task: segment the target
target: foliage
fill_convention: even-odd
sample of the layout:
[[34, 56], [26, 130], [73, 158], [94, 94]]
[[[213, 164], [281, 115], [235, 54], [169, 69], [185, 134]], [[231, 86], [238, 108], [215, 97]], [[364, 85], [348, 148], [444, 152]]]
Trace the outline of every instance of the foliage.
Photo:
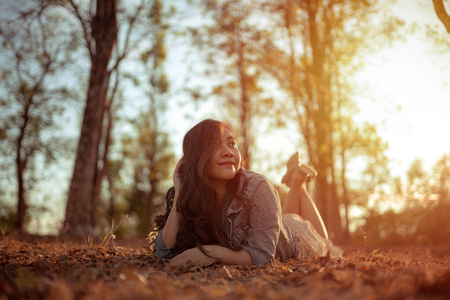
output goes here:
[[114, 214], [116, 216], [124, 214], [129, 214], [134, 224], [129, 224], [125, 223], [118, 231], [117, 236], [138, 237], [145, 236], [153, 226], [153, 216], [160, 205], [167, 189], [171, 181], [172, 170], [175, 163], [175, 159], [167, 133], [163, 131], [158, 123], [157, 118], [158, 111], [154, 111], [148, 110], [140, 115], [136, 123], [137, 134], [124, 137], [122, 141], [120, 158], [114, 164], [120, 163], [120, 167], [116, 169], [107, 176], [114, 176], [115, 197], [118, 201], [122, 201], [125, 205], [118, 207]]
[[[450, 156], [444, 155], [436, 164], [433, 170], [432, 174], [428, 174], [423, 168], [420, 160], [416, 160], [412, 163], [407, 175], [407, 182], [403, 185], [398, 179], [396, 182], [396, 195], [404, 205], [402, 209], [398, 211], [391, 210], [381, 211], [373, 209], [369, 210], [364, 218], [365, 223], [362, 229], [365, 233], [369, 243], [376, 244], [392, 245], [396, 244], [433, 245], [443, 245], [448, 243], [448, 238], [450, 235], [450, 226], [447, 220], [450, 213]], [[355, 234], [356, 240], [360, 240], [360, 235], [356, 232]]]
[[[448, 216], [450, 212], [450, 203], [441, 204], [439, 203], [420, 208], [414, 207], [408, 208], [399, 213], [391, 210], [381, 213], [375, 210], [370, 210], [365, 218], [365, 223], [362, 229], [366, 234], [368, 243], [378, 245], [444, 245], [448, 243], [448, 238], [450, 235], [450, 226], [447, 221]], [[360, 234], [355, 231], [355, 242], [361, 242]]]
[[0, 208], [0, 230], [5, 233], [8, 232], [12, 232], [14, 229], [15, 222], [16, 216], [16, 212], [15, 207], [12, 207], [8, 205], [5, 204], [7, 203], [2, 203], [1, 207]]

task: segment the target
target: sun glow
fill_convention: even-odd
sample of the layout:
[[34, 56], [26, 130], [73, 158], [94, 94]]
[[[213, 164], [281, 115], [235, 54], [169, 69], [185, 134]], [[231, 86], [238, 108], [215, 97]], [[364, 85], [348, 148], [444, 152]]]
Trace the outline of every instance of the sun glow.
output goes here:
[[450, 152], [450, 140], [445, 133], [450, 127], [450, 88], [449, 84], [450, 76], [450, 60], [444, 58], [433, 52], [433, 46], [431, 41], [427, 45], [425, 41], [411, 40], [404, 44], [399, 45], [370, 57], [367, 67], [356, 80], [360, 83], [368, 82], [370, 86], [364, 97], [359, 100], [360, 113], [359, 120], [372, 122], [379, 126], [380, 134], [389, 144], [388, 156], [392, 159], [391, 168], [395, 175], [403, 175], [410, 164], [416, 158], [423, 159], [426, 166], [431, 166], [444, 154]]
[[[353, 117], [358, 123], [369, 122], [377, 125], [378, 133], [389, 145], [387, 154], [390, 159], [390, 165], [391, 175], [404, 177], [413, 160], [417, 158], [423, 160], [425, 169], [430, 172], [433, 165], [445, 154], [450, 152], [450, 139], [447, 131], [450, 130], [450, 60], [448, 56], [448, 50], [444, 52], [435, 45], [432, 38], [426, 35], [424, 31], [418, 31], [413, 34], [404, 34], [405, 41], [396, 41], [392, 47], [387, 46], [382, 50], [364, 58], [365, 64], [364, 69], [359, 72], [353, 80], [357, 91], [355, 100], [361, 112]], [[430, 3], [422, 4], [412, 1], [399, 1], [394, 8], [399, 17], [406, 21], [406, 28], [414, 23], [423, 26], [427, 24], [436, 25], [443, 37], [450, 38], [437, 18]], [[299, 137], [288, 133], [279, 131], [272, 133], [259, 140], [259, 146], [266, 152], [271, 152], [279, 158], [287, 159], [299, 146]], [[276, 177], [283, 175], [278, 170]]]

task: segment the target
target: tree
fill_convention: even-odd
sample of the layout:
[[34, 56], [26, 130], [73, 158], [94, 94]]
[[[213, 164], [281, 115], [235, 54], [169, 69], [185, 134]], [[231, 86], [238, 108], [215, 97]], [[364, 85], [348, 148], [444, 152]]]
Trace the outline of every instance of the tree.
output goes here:
[[[98, 158], [92, 202], [95, 208], [101, 201], [101, 189], [105, 174], [108, 172], [109, 160], [109, 154], [112, 142], [114, 123], [118, 121], [117, 113], [124, 105], [125, 100], [122, 95], [119, 103], [116, 99], [122, 91], [120, 84], [128, 78], [133, 78], [133, 83], [137, 80], [135, 76], [129, 74], [129, 71], [124, 71], [122, 67], [124, 61], [128, 59], [134, 59], [133, 55], [139, 55], [139, 52], [143, 52], [147, 57], [152, 57], [157, 56], [155, 45], [164, 49], [164, 33], [166, 26], [163, 21], [162, 3], [158, 0], [150, 2], [143, 0], [136, 3], [127, 3], [127, 5], [120, 9], [119, 18], [119, 31], [123, 32], [114, 50], [112, 59], [113, 63], [108, 72], [110, 77], [114, 79], [112, 86], [107, 95], [105, 108], [102, 134], [100, 144], [98, 151]], [[158, 72], [159, 65], [154, 64], [151, 71]], [[150, 33], [153, 38], [148, 38]]]
[[[343, 207], [344, 215], [343, 230], [344, 238], [348, 240], [350, 238], [349, 225], [349, 208], [352, 203], [364, 207], [370, 196], [378, 192], [377, 187], [387, 183], [389, 178], [388, 159], [386, 155], [387, 145], [377, 133], [376, 127], [372, 124], [365, 123], [362, 127], [357, 126], [350, 116], [344, 117], [339, 114], [337, 119], [338, 137], [336, 151], [337, 160], [341, 162], [341, 167], [336, 170], [336, 181], [341, 183], [336, 187], [340, 190], [339, 197]], [[367, 161], [366, 166], [357, 182], [348, 180], [347, 168], [355, 157], [362, 157]]]
[[[109, 81], [108, 67], [113, 49], [117, 40], [117, 0], [96, 0], [95, 15], [90, 15], [89, 23], [84, 22], [83, 18], [79, 18], [88, 48], [91, 65], [85, 109], [72, 179], [70, 185], [63, 229], [62, 233], [75, 237], [86, 237], [92, 229], [92, 202], [98, 158], [98, 151], [102, 130], [105, 106]], [[70, 1], [75, 14], [81, 17], [79, 8], [74, 2]]]
[[395, 244], [444, 245], [448, 244], [448, 237], [450, 233], [450, 226], [447, 221], [450, 210], [449, 192], [450, 188], [450, 161], [448, 155], [444, 155], [435, 165], [431, 174], [425, 171], [421, 160], [416, 159], [412, 163], [406, 174], [406, 182], [402, 182], [399, 178], [396, 183], [395, 193], [389, 195], [391, 203], [396, 197], [403, 206], [395, 210], [391, 208], [384, 211], [379, 211], [372, 209], [369, 210], [364, 218], [365, 223], [363, 229], [369, 242], [375, 244], [386, 244], [391, 245]]
[[[342, 238], [341, 218], [339, 212], [339, 207], [343, 201], [349, 201], [347, 184], [345, 180], [346, 167], [349, 162], [349, 152], [355, 153], [355, 145], [347, 143], [349, 139], [361, 139], [362, 136], [347, 136], [348, 134], [359, 135], [364, 132], [356, 130], [358, 126], [352, 119], [355, 104], [352, 98], [352, 85], [348, 78], [362, 65], [358, 63], [357, 55], [366, 49], [374, 49], [373, 42], [380, 43], [380, 36], [389, 37], [400, 22], [389, 17], [379, 30], [371, 20], [371, 16], [378, 12], [377, 1], [331, 1], [309, 0], [307, 1], [284, 1], [275, 3], [268, 1], [265, 7], [266, 11], [273, 16], [273, 26], [264, 35], [268, 37], [265, 44], [266, 58], [260, 63], [275, 79], [290, 101], [280, 108], [276, 114], [294, 122], [302, 136], [309, 161], [319, 172], [315, 182], [316, 196], [318, 207], [331, 234], [337, 238]], [[372, 151], [371, 156], [382, 161], [384, 147], [377, 147], [378, 151]], [[376, 141], [379, 137], [371, 135]], [[360, 148], [366, 145], [359, 143]], [[365, 150], [360, 153], [370, 153]]]
[[27, 201], [27, 194], [41, 177], [34, 174], [34, 164], [37, 159], [44, 159], [46, 163], [54, 162], [59, 154], [66, 150], [67, 141], [61, 137], [56, 137], [54, 131], [57, 127], [55, 122], [73, 96], [69, 92], [62, 82], [56, 79], [62, 75], [66, 66], [71, 63], [71, 52], [76, 48], [75, 38], [69, 26], [56, 26], [61, 11], [53, 7], [46, 1], [33, 1], [15, 12], [15, 17], [2, 22], [0, 30], [0, 37], [2, 46], [1, 85], [3, 92], [1, 96], [0, 105], [3, 116], [0, 123], [0, 131], [2, 135], [2, 152], [7, 157], [11, 157], [11, 153], [15, 153], [15, 166], [17, 185], [17, 210], [15, 224], [15, 230], [23, 231], [26, 217]]
[[262, 90], [258, 85], [259, 69], [255, 66], [258, 62], [261, 53], [257, 52], [260, 33], [251, 21], [256, 11], [256, 2], [232, 0], [233, 1], [200, 1], [200, 7], [208, 21], [197, 28], [189, 28], [194, 46], [198, 47], [206, 57], [204, 61], [207, 65], [206, 75], [213, 83], [212, 93], [206, 96], [219, 100], [220, 105], [223, 116], [235, 129], [240, 150], [248, 168], [252, 165], [252, 149], [255, 143], [255, 120], [262, 110], [268, 109], [261, 94]]
[[[94, 45], [98, 45], [97, 35], [93, 34], [96, 17], [92, 19], [92, 12], [87, 10], [82, 6], [71, 0], [68, 8], [78, 20], [83, 30], [85, 43], [87, 47], [92, 66], [100, 61], [106, 67], [104, 77], [102, 94], [105, 98], [102, 105], [97, 106], [101, 109], [96, 116], [98, 123], [96, 138], [97, 142], [93, 145], [94, 161], [94, 170], [89, 171], [90, 179], [80, 173], [86, 166], [90, 170], [92, 165], [81, 163], [79, 168], [75, 165], [73, 182], [83, 179], [83, 183], [74, 183], [74, 190], [69, 191], [68, 203], [76, 200], [76, 186], [83, 186], [83, 194], [89, 197], [89, 203], [82, 215], [90, 214], [88, 228], [82, 230], [86, 235], [95, 225], [94, 209], [101, 201], [102, 184], [109, 165], [109, 156], [112, 140], [114, 125], [117, 121], [118, 113], [126, 101], [123, 96], [124, 90], [121, 85], [128, 73], [123, 66], [123, 62], [146, 48], [147, 40], [151, 43], [153, 39], [148, 37], [155, 37], [165, 26], [161, 21], [162, 2], [155, 0], [150, 2], [143, 0], [128, 2], [117, 2], [114, 7], [116, 21], [112, 22], [118, 26], [109, 32], [111, 39], [114, 34], [117, 41], [106, 43], [111, 47], [108, 62], [96, 58], [97, 52], [93, 50]], [[88, 224], [77, 217], [73, 218], [65, 216], [67, 220], [80, 220], [81, 224]], [[91, 97], [88, 88], [88, 102]], [[71, 211], [70, 207], [69, 203], [67, 212]], [[80, 138], [80, 143], [84, 139]], [[110, 26], [104, 23], [105, 26]]]
[[127, 173], [133, 180], [131, 184], [123, 191], [124, 197], [128, 204], [125, 212], [133, 216], [137, 219], [137, 224], [134, 235], [139, 236], [146, 236], [153, 226], [153, 217], [157, 207], [161, 204], [168, 187], [167, 185], [171, 180], [172, 171], [175, 163], [175, 159], [168, 136], [160, 127], [158, 113], [154, 106], [142, 113], [138, 119], [137, 124], [137, 137], [128, 137], [123, 140], [123, 150], [122, 159], [124, 159], [124, 165], [121, 171]]
[[435, 184], [436, 188], [434, 190], [434, 194], [438, 195], [438, 200], [439, 204], [450, 204], [450, 155], [443, 155], [441, 159], [435, 164], [433, 171], [433, 177]]
[[448, 33], [450, 33], [450, 17], [446, 10], [444, 5], [443, 0], [433, 0], [433, 5], [436, 13], [439, 19], [443, 24], [445, 27]]
[[[171, 172], [175, 163], [168, 134], [163, 128], [163, 117], [167, 110], [168, 102], [166, 96], [168, 92], [168, 84], [164, 68], [164, 62], [166, 57], [165, 42], [167, 29], [163, 22], [165, 17], [161, 1], [154, 1], [151, 11], [151, 26], [145, 31], [147, 35], [151, 29], [152, 37], [139, 45], [141, 50], [135, 58], [133, 69], [123, 73], [124, 78], [129, 79], [134, 86], [142, 88], [144, 101], [144, 108], [141, 114], [129, 121], [135, 129], [134, 133], [129, 133], [122, 137], [119, 159], [109, 161], [117, 168], [108, 174], [109, 178], [116, 175], [117, 181], [109, 180], [117, 189], [110, 194], [111, 197], [115, 193], [123, 195], [128, 205], [125, 212], [137, 219], [137, 226], [134, 235], [145, 236], [151, 228], [155, 209], [161, 201], [167, 187], [165, 183], [171, 181]], [[129, 178], [133, 178], [132, 184], [123, 184], [117, 176], [118, 171], [127, 174]], [[115, 204], [110, 200], [110, 207]], [[111, 208], [110, 213], [116, 214]]]

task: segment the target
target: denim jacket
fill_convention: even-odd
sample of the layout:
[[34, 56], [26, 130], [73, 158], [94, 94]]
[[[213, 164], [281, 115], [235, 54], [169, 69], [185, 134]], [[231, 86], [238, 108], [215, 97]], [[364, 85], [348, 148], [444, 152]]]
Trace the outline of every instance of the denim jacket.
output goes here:
[[[227, 196], [224, 203], [223, 218], [223, 228], [227, 238], [230, 247], [241, 248], [248, 252], [252, 260], [252, 264], [258, 266], [262, 266], [278, 258], [284, 262], [293, 256], [295, 251], [292, 247], [291, 243], [292, 239], [289, 228], [283, 221], [281, 208], [278, 194], [273, 185], [267, 178], [259, 174], [246, 170], [242, 170], [245, 176], [245, 181], [241, 180], [239, 191], [237, 195], [231, 199]], [[164, 245], [160, 231], [155, 243], [155, 254], [160, 257], [170, 258], [174, 253], [173, 248], [168, 248]]]

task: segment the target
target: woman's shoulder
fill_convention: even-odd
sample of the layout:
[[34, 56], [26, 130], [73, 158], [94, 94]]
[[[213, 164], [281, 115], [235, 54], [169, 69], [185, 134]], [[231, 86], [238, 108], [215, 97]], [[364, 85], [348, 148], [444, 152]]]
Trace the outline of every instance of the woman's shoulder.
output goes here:
[[241, 169], [241, 170], [245, 177], [247, 181], [251, 181], [259, 183], [259, 182], [266, 181], [270, 182], [270, 180], [265, 176], [259, 173], [252, 171], [244, 169]]
[[267, 187], [271, 189], [275, 189], [271, 181], [265, 176], [259, 173], [243, 169], [242, 168], [242, 172], [245, 178], [246, 184], [247, 195], [249, 194], [253, 194], [255, 190], [262, 186], [263, 186]]

